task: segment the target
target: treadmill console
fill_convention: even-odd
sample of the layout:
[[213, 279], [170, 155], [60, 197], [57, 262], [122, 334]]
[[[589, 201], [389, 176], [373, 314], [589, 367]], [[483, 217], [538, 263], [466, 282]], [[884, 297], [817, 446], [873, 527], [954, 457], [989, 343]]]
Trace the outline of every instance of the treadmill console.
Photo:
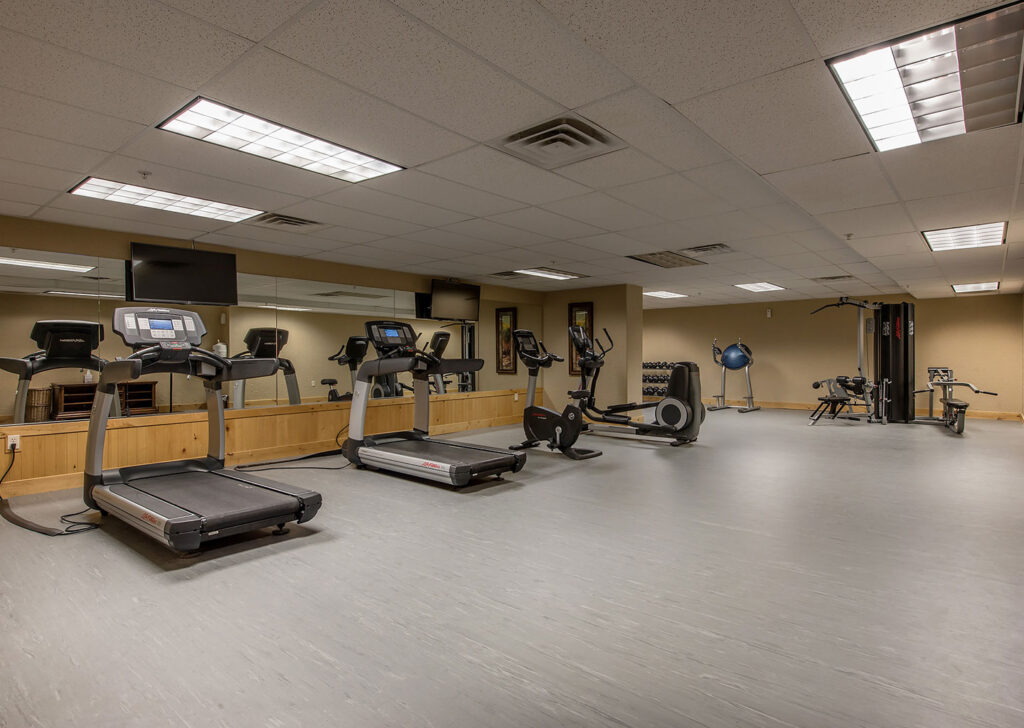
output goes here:
[[273, 328], [255, 328], [249, 330], [244, 337], [244, 343], [253, 357], [260, 358], [278, 358], [280, 351], [288, 342], [288, 330]]
[[88, 360], [103, 338], [103, 326], [95, 322], [70, 320], [43, 320], [35, 322], [30, 336], [44, 352], [48, 360]]
[[184, 310], [154, 307], [123, 307], [115, 310], [113, 318], [113, 329], [129, 346], [136, 349], [154, 345], [169, 345], [173, 348], [186, 347], [198, 347], [207, 330], [198, 314]]
[[405, 322], [389, 321], [369, 321], [365, 323], [367, 335], [380, 356], [404, 349], [411, 350], [415, 348], [417, 337], [411, 325]]

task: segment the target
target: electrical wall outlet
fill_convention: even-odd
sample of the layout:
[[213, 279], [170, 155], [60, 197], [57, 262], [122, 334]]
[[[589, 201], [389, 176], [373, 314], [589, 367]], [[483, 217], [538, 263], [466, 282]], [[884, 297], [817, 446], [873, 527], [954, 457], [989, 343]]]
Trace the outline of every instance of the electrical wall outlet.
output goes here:
[[311, 386], [317, 386], [317, 384], [316, 380], [311, 380]]
[[516, 392], [514, 394], [514, 401], [518, 401], [519, 399], [519, 394], [520, 393]]
[[20, 451], [20, 435], [12, 435], [8, 434], [7, 437], [7, 451]]

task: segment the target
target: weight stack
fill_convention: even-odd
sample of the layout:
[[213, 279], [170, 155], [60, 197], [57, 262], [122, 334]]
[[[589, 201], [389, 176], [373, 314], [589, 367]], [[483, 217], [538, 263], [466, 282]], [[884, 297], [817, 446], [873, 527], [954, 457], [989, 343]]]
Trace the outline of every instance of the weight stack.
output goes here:
[[889, 422], [905, 423], [913, 421], [915, 417], [915, 350], [914, 303], [902, 302], [894, 304], [883, 304], [875, 312], [875, 374], [880, 388], [883, 379], [889, 379], [887, 394], [890, 400], [885, 411]]

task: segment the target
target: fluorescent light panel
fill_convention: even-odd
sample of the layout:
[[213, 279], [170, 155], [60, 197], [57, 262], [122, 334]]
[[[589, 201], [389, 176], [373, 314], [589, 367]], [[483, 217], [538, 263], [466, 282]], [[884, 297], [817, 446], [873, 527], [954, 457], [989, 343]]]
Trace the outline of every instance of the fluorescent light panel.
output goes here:
[[58, 291], [52, 290], [48, 290], [43, 293], [49, 295], [81, 297], [106, 298], [117, 299], [124, 299], [123, 295], [92, 292]]
[[687, 295], [666, 291], [644, 291], [643, 295], [657, 298], [666, 299], [680, 298], [687, 297]]
[[260, 305], [259, 308], [267, 309], [271, 309], [280, 311], [303, 312], [311, 311], [311, 308], [290, 306], [264, 305]]
[[734, 284], [735, 287], [754, 292], [764, 292], [784, 290], [786, 289], [767, 282], [756, 282], [758, 283]]
[[576, 274], [549, 268], [533, 268], [529, 269], [523, 269], [515, 270], [514, 272], [521, 274], [561, 281], [580, 278], [584, 276]]
[[5, 265], [62, 271], [84, 273], [94, 270], [95, 266], [72, 264], [23, 259], [5, 258], [0, 258], [0, 265]]
[[157, 127], [173, 132], [354, 183], [402, 170], [401, 167], [293, 129], [200, 97]]
[[72, 194], [156, 209], [231, 222], [239, 222], [263, 213], [264, 211], [241, 207], [199, 198], [191, 197], [113, 181], [90, 177], [71, 190]]
[[985, 283], [961, 284], [953, 284], [952, 287], [955, 293], [970, 293], [990, 291], [997, 291], [999, 287], [999, 282], [983, 282]]
[[929, 231], [924, 232], [923, 234], [931, 250], [936, 252], [948, 250], [976, 248], [1001, 245], [1004, 241], [1006, 222], [1001, 222], [992, 223]]

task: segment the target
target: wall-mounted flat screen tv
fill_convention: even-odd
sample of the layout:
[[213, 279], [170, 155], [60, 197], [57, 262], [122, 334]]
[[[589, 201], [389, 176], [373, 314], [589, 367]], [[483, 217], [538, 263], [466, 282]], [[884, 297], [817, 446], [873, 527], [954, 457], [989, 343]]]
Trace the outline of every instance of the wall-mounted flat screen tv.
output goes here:
[[431, 305], [430, 314], [433, 319], [450, 320], [479, 321], [480, 286], [469, 284], [455, 283], [434, 278], [431, 289]]
[[132, 242], [131, 247], [131, 259], [126, 262], [126, 300], [136, 302], [226, 306], [237, 304], [236, 255]]

